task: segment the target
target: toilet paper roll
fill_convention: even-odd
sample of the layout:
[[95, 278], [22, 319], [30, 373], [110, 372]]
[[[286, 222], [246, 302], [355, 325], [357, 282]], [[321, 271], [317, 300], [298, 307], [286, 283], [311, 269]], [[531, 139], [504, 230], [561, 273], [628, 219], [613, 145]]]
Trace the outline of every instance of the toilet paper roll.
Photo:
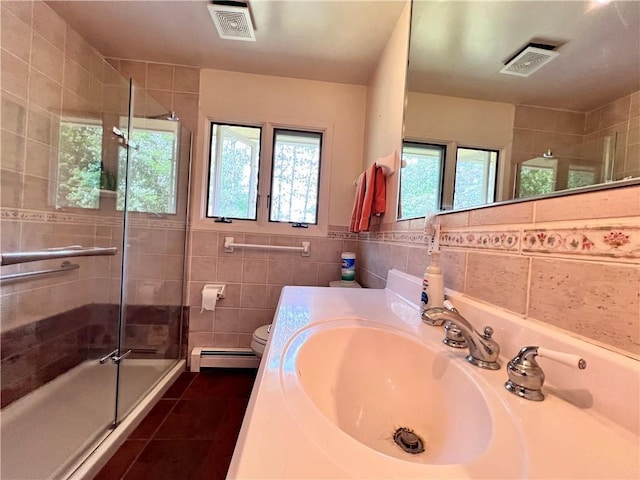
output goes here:
[[205, 286], [202, 291], [201, 313], [205, 311], [205, 310], [214, 311], [220, 290], [218, 287], [210, 286]]

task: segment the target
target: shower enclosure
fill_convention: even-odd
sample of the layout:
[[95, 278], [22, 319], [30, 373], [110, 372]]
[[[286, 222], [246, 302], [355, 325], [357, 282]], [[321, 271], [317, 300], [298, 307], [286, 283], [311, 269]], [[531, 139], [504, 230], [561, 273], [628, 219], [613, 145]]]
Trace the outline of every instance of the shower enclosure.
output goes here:
[[175, 373], [181, 357], [185, 250], [191, 135], [175, 117], [144, 91], [123, 78], [96, 54], [97, 67], [86, 91], [62, 85], [59, 105], [37, 89], [38, 74], [34, 71], [31, 90], [23, 95], [3, 70], [2, 105], [2, 167], [1, 239], [2, 267], [0, 332], [1, 336], [1, 479], [66, 478], [106, 438], [169, 372]]

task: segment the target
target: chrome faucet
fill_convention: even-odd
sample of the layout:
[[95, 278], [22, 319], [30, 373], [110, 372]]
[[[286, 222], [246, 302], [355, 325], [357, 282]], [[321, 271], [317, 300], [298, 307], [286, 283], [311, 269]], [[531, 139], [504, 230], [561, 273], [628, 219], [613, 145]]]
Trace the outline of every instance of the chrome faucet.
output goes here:
[[426, 310], [422, 312], [422, 319], [426, 324], [439, 326], [446, 322], [445, 326], [446, 336], [443, 342], [449, 346], [456, 348], [462, 348], [467, 347], [469, 350], [466, 360], [473, 365], [482, 368], [493, 370], [499, 369], [500, 365], [497, 361], [500, 350], [499, 345], [491, 338], [494, 332], [492, 328], [488, 326], [485, 327], [482, 334], [476, 331], [473, 327], [457, 310], [437, 307]]

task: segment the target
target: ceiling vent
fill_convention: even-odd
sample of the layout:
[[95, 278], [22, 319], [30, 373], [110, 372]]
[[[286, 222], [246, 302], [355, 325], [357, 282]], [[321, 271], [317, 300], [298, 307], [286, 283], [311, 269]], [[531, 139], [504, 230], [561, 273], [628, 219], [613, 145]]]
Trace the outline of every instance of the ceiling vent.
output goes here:
[[255, 41], [255, 35], [248, 4], [240, 2], [216, 2], [208, 5], [209, 12], [220, 37], [220, 38], [231, 40]]
[[508, 60], [500, 71], [500, 73], [524, 77], [528, 77], [536, 71], [558, 56], [560, 53], [553, 51], [555, 47], [551, 45], [539, 44], [530, 43]]

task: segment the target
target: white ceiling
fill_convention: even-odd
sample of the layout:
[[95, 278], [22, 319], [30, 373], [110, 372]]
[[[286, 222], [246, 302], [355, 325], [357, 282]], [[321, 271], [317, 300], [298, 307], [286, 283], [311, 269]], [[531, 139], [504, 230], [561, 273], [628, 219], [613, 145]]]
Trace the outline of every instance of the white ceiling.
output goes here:
[[[440, 1], [416, 0], [413, 5], [408, 89], [414, 91], [519, 104], [553, 107], [577, 111], [589, 111], [640, 89], [640, 0], [619, 1], [597, 7], [594, 1]], [[561, 55], [527, 78], [498, 74], [504, 62], [530, 41], [561, 45], [557, 50]]]
[[255, 28], [256, 42], [225, 40], [219, 38], [207, 9], [208, 0], [168, 1], [93, 1], [75, 0], [71, 1], [52, 1], [46, 2], [100, 52], [108, 57], [187, 65], [208, 68], [345, 83], [366, 84], [392, 32], [405, 4], [403, 0], [380, 1], [376, 0], [250, 0], [250, 6]]
[[[558, 0], [554, 1], [416, 0], [413, 6], [409, 79], [409, 90], [496, 101], [587, 111], [640, 89], [640, 0], [617, 1], [597, 9], [592, 1]], [[256, 42], [220, 40], [207, 10], [207, 0], [163, 1], [141, 1], [121, 0], [99, 1], [72, 0], [47, 3], [105, 56], [272, 75], [366, 85], [404, 6], [404, 0], [251, 0], [250, 6], [256, 29]], [[526, 43], [538, 40], [558, 43], [560, 56], [527, 78], [497, 74], [504, 62]]]

